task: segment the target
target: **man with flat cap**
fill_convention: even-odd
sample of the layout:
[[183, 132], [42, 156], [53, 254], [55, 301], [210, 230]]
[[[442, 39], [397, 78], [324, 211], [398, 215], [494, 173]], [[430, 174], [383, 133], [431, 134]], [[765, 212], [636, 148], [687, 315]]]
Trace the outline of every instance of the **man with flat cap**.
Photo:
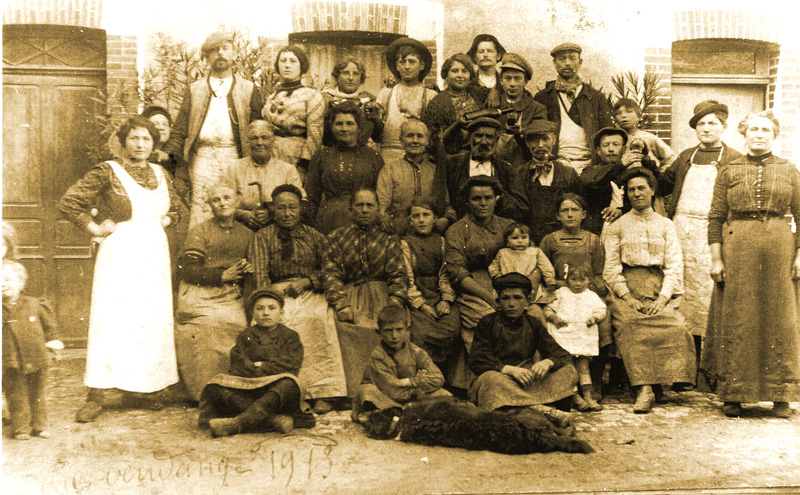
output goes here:
[[558, 199], [566, 192], [581, 194], [582, 188], [577, 173], [561, 159], [556, 158], [553, 154], [556, 138], [557, 127], [555, 123], [545, 120], [535, 120], [523, 129], [525, 144], [532, 158], [520, 172], [520, 180], [525, 190], [530, 209], [530, 213], [527, 222], [531, 229], [531, 239], [538, 245], [544, 236], [562, 228], [556, 217], [558, 207]]
[[509, 108], [513, 109], [513, 114], [503, 115], [499, 120], [502, 125], [496, 153], [498, 157], [509, 162], [516, 168], [520, 167], [530, 159], [522, 137], [522, 130], [536, 120], [547, 118], [547, 111], [542, 104], [534, 100], [530, 92], [524, 89], [532, 77], [532, 70], [530, 65], [524, 57], [515, 53], [506, 53], [499, 65], [501, 86], [503, 90], [500, 99], [500, 108], [505, 109]]
[[582, 48], [575, 43], [564, 43], [555, 47], [551, 52], [557, 75], [556, 80], [547, 82], [544, 89], [538, 92], [533, 98], [546, 107], [548, 120], [556, 123], [558, 128], [556, 136], [558, 156], [570, 161], [571, 165], [579, 175], [591, 162], [594, 151], [591, 139], [600, 128], [613, 127], [614, 123], [606, 97], [600, 92], [581, 80], [578, 73], [583, 61], [581, 57]]
[[504, 193], [498, 203], [496, 214], [506, 218], [511, 218], [518, 221], [524, 221], [528, 212], [528, 207], [524, 192], [519, 183], [514, 180], [515, 173], [509, 163], [496, 157], [495, 150], [499, 135], [501, 125], [497, 120], [489, 117], [480, 117], [468, 123], [467, 128], [470, 138], [470, 151], [445, 157], [446, 182], [451, 203], [456, 212], [457, 218], [461, 218], [467, 211], [467, 206], [462, 200], [462, 190], [470, 177], [482, 175], [496, 177]]
[[206, 189], [217, 182], [228, 165], [249, 154], [247, 138], [249, 121], [259, 117], [263, 105], [261, 95], [252, 82], [235, 75], [232, 70], [234, 58], [233, 37], [226, 32], [215, 32], [208, 36], [202, 47], [202, 56], [208, 63], [209, 75], [191, 84], [184, 95], [167, 152], [182, 156], [188, 167], [188, 173], [191, 184], [191, 202], [190, 227], [209, 219], [213, 216], [206, 200]]

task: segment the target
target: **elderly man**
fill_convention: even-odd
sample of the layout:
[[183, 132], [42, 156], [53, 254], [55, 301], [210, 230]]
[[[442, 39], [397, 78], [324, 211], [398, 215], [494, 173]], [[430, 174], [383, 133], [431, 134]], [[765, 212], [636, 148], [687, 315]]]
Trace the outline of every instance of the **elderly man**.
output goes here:
[[525, 189], [530, 208], [528, 223], [531, 229], [531, 239], [538, 245], [545, 235], [560, 229], [560, 224], [556, 218], [559, 197], [568, 192], [582, 194], [582, 188], [577, 174], [564, 160], [558, 159], [552, 154], [555, 144], [557, 128], [555, 123], [545, 120], [535, 120], [522, 130], [526, 146], [532, 156], [531, 161], [520, 171], [520, 181]]
[[524, 222], [528, 213], [528, 205], [524, 189], [520, 183], [514, 180], [514, 171], [509, 163], [496, 157], [495, 150], [499, 135], [500, 124], [497, 120], [487, 117], [481, 117], [470, 122], [467, 127], [470, 137], [470, 151], [446, 157], [447, 185], [448, 193], [458, 219], [467, 212], [467, 205], [461, 199], [462, 190], [470, 177], [481, 175], [496, 177], [504, 193], [498, 204], [496, 215]]
[[601, 128], [614, 126], [609, 106], [605, 96], [580, 79], [578, 72], [582, 64], [581, 47], [573, 43], [564, 43], [554, 48], [551, 52], [558, 79], [546, 83], [545, 88], [535, 95], [534, 99], [546, 107], [548, 120], [556, 123], [558, 128], [556, 136], [558, 145], [558, 156], [570, 161], [571, 165], [579, 175], [591, 163], [594, 150], [590, 139]]
[[444, 232], [449, 224], [449, 217], [454, 219], [455, 213], [450, 206], [443, 173], [437, 173], [437, 167], [425, 153], [431, 136], [425, 123], [417, 119], [409, 119], [401, 125], [401, 139], [405, 153], [403, 158], [390, 161], [381, 170], [378, 176], [377, 183], [381, 224], [385, 230], [402, 236], [410, 232], [407, 210], [414, 198], [426, 198], [435, 203], [441, 216], [435, 220], [436, 231]]
[[236, 211], [236, 219], [255, 231], [270, 223], [269, 212], [265, 205], [276, 187], [283, 184], [292, 184], [301, 191], [304, 199], [306, 195], [302, 187], [302, 182], [295, 166], [271, 156], [272, 145], [274, 140], [273, 127], [265, 121], [260, 119], [252, 121], [248, 129], [248, 142], [251, 154], [229, 164], [224, 171], [225, 179], [235, 186], [239, 201], [239, 206]]
[[250, 153], [245, 138], [249, 122], [259, 116], [263, 105], [261, 95], [251, 82], [233, 74], [232, 66], [235, 55], [233, 48], [233, 38], [229, 33], [215, 32], [208, 37], [202, 47], [202, 55], [209, 65], [210, 75], [191, 84], [184, 96], [172, 133], [172, 138], [166, 151], [183, 157], [188, 169], [192, 195], [191, 204], [190, 227], [213, 217], [206, 201], [206, 189], [218, 181], [226, 165]]

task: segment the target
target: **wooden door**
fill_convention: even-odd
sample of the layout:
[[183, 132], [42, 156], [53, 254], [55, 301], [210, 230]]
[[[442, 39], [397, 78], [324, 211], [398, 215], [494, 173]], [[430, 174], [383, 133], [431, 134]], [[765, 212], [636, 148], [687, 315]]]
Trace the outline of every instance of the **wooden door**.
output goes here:
[[3, 220], [13, 225], [18, 233], [20, 259], [29, 271], [27, 294], [46, 297], [54, 306], [64, 342], [74, 345], [86, 345], [93, 267], [88, 235], [59, 216], [56, 205], [66, 189], [87, 172], [92, 165], [87, 154], [88, 146], [96, 140], [96, 115], [105, 113], [104, 103], [99, 98], [105, 88], [105, 71], [85, 68], [66, 70], [60, 67], [13, 63], [23, 55], [28, 58], [33, 48], [45, 49], [54, 46], [54, 38], [39, 37], [39, 42], [26, 38], [27, 53], [14, 50], [21, 44], [4, 29], [3, 105]]

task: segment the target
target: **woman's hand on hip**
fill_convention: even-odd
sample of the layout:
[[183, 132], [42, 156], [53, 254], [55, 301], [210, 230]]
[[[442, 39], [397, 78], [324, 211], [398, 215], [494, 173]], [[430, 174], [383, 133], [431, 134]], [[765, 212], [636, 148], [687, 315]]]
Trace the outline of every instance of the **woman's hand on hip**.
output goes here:
[[87, 226], [87, 230], [95, 237], [105, 237], [109, 235], [115, 231], [116, 223], [110, 219], [106, 219], [99, 225], [93, 221], [89, 222]]
[[165, 228], [172, 224], [172, 218], [166, 215], [165, 215], [161, 217], [160, 221], [162, 228]]

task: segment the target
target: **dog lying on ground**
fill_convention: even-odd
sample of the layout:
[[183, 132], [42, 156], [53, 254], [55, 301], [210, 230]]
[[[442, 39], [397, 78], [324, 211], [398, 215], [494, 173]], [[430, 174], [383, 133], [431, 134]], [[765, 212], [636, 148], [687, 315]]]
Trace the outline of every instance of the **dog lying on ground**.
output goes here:
[[587, 442], [567, 435], [574, 434], [574, 427], [569, 431], [557, 428], [540, 412], [527, 408], [519, 408], [506, 412], [481, 410], [471, 403], [449, 399], [413, 403], [402, 409], [395, 407], [371, 413], [365, 425], [369, 438], [388, 439], [396, 437], [405, 442], [478, 450], [486, 450], [506, 454], [519, 454], [542, 453], [558, 451], [572, 453], [590, 453], [595, 451]]

